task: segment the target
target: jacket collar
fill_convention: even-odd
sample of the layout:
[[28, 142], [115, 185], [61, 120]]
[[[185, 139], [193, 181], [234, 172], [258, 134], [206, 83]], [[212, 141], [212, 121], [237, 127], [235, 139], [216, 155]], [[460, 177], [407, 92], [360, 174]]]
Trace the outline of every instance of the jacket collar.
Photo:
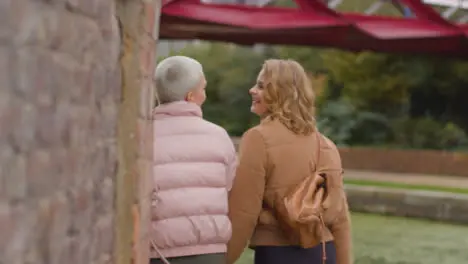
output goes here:
[[153, 119], [159, 119], [164, 118], [170, 116], [195, 116], [202, 117], [202, 111], [201, 107], [194, 103], [183, 101], [171, 102], [173, 103], [162, 104], [156, 107], [153, 111]]

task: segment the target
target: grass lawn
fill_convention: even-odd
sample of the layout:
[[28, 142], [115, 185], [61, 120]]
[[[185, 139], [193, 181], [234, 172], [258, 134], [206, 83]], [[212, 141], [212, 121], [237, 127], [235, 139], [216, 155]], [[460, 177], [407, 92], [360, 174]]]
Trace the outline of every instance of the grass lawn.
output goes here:
[[[454, 225], [438, 223], [420, 220], [354, 213], [352, 216], [355, 264], [457, 264], [468, 263], [468, 226]], [[247, 249], [244, 254], [237, 264], [253, 264], [252, 252]]]
[[344, 179], [345, 184], [353, 185], [366, 186], [384, 187], [389, 188], [407, 189], [416, 190], [425, 190], [430, 191], [447, 192], [464, 194], [468, 194], [468, 189], [451, 187], [440, 186], [430, 185], [421, 185], [391, 182], [390, 182], [366, 180]]

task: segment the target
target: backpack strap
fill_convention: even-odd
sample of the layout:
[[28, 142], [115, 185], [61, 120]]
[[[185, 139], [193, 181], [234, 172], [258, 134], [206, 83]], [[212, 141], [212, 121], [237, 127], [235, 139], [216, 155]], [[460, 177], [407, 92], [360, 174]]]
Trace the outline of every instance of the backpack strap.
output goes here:
[[316, 172], [318, 171], [318, 167], [320, 160], [320, 148], [321, 150], [320, 136], [321, 136], [319, 131], [317, 129], [315, 130], [316, 138], [317, 148], [315, 160], [316, 166]]
[[[319, 214], [320, 224], [320, 229], [322, 234], [320, 234], [321, 238], [321, 242], [320, 240], [322, 251], [322, 264], [325, 264], [327, 259], [326, 252], [326, 243], [323, 237], [323, 233], [326, 226], [324, 221], [323, 218], [322, 214]], [[321, 135], [317, 128], [315, 132], [316, 134], [317, 147], [316, 156], [316, 161], [315, 159], [316, 165], [316, 171], [315, 173], [317, 174], [319, 166], [320, 159], [321, 145]], [[324, 181], [317, 187], [326, 189], [326, 175], [324, 174], [319, 174], [319, 176], [324, 178]], [[312, 175], [315, 176], [317, 175]]]

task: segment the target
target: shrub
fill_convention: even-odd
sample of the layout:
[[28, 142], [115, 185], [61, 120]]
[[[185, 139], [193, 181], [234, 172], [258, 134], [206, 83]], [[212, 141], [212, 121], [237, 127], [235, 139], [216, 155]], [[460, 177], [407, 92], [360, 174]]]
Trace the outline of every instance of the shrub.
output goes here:
[[338, 100], [336, 101], [324, 102], [317, 118], [317, 124], [321, 132], [339, 145], [352, 145], [361, 144], [365, 145], [372, 144], [382, 144], [388, 141], [391, 134], [391, 127], [386, 117], [381, 114], [363, 111], [359, 111], [350, 103], [344, 100]]
[[395, 141], [398, 145], [405, 146], [413, 148], [451, 150], [466, 146], [467, 142], [467, 135], [461, 128], [451, 122], [445, 123], [438, 122], [428, 117], [414, 119], [404, 118], [394, 121], [393, 126], [393, 130]]

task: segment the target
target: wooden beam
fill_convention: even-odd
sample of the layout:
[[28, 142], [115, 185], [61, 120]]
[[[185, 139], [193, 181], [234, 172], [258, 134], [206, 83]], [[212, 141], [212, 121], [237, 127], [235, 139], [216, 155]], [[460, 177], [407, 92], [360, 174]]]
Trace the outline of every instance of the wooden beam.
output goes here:
[[116, 0], [117, 8], [117, 16], [120, 22], [122, 47], [120, 62], [121, 66], [122, 86], [121, 102], [119, 111], [118, 134], [118, 143], [119, 163], [116, 188], [116, 207], [117, 213], [115, 235], [114, 264], [148, 264], [149, 254], [149, 241], [151, 194], [151, 167], [153, 139], [151, 113], [153, 105], [154, 89], [152, 75], [155, 65], [156, 40], [158, 35], [155, 27], [159, 27], [159, 19], [161, 0]]

